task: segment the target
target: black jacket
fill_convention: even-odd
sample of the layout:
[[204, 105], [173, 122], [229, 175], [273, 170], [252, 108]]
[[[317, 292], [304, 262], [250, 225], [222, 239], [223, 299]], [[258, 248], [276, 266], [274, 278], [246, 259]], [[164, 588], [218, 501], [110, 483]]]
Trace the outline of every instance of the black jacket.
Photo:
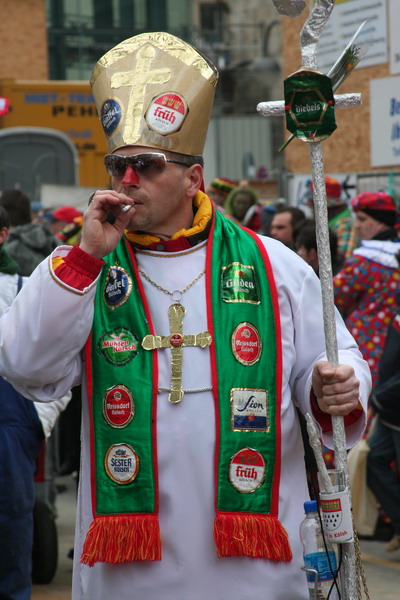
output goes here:
[[400, 427], [400, 312], [399, 310], [389, 327], [385, 345], [380, 362], [378, 384], [374, 390], [371, 399], [371, 403], [374, 410], [378, 413], [380, 418], [384, 423], [396, 427]]

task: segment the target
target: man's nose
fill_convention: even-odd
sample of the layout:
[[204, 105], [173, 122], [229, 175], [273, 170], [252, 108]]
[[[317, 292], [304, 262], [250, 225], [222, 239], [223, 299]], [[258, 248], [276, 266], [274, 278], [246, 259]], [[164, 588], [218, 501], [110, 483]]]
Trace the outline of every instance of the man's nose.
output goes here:
[[139, 178], [137, 174], [134, 169], [130, 166], [127, 166], [122, 182], [123, 185], [137, 185], [139, 182]]

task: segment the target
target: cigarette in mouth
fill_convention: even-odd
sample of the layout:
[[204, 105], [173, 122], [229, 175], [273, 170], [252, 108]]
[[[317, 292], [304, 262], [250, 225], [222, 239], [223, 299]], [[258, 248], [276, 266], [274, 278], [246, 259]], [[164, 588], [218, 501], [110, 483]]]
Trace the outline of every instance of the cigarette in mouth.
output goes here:
[[127, 212], [132, 206], [133, 205], [123, 205], [121, 211], [123, 213]]

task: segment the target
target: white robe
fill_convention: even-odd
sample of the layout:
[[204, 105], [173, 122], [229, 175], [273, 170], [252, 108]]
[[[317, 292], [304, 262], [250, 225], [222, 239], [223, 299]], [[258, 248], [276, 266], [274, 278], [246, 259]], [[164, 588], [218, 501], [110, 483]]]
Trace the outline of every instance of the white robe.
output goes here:
[[[166, 391], [158, 393], [157, 432], [160, 499], [160, 522], [163, 555], [161, 561], [118, 565], [100, 564], [90, 567], [79, 564], [83, 539], [92, 520], [91, 495], [89, 480], [89, 429], [87, 404], [83, 401], [82, 467], [78, 500], [72, 600], [302, 600], [308, 599], [305, 573], [301, 570], [302, 552], [299, 536], [299, 525], [303, 517], [303, 502], [308, 499], [301, 434], [292, 398], [294, 395], [303, 412], [311, 412], [309, 400], [312, 367], [317, 360], [325, 359], [325, 352], [319, 283], [312, 270], [297, 255], [275, 240], [262, 238], [271, 259], [278, 291], [283, 347], [283, 385], [281, 416], [282, 444], [279, 518], [288, 533], [294, 557], [290, 563], [273, 563], [266, 560], [241, 557], [217, 559], [213, 538], [214, 500], [213, 459], [215, 439], [215, 421], [212, 392], [187, 393], [180, 404], [169, 404]], [[0, 327], [0, 368], [21, 392], [35, 400], [48, 401], [63, 394], [83, 377], [80, 350], [88, 336], [92, 320], [95, 284], [82, 296], [60, 286], [45, 260], [30, 278]], [[204, 242], [192, 251], [172, 253], [138, 253], [138, 263], [153, 280], [168, 290], [183, 289], [204, 269], [206, 248]], [[200, 389], [211, 387], [209, 350], [189, 347], [183, 350], [183, 389]], [[183, 322], [183, 333], [198, 333], [207, 330], [205, 310], [205, 280], [204, 276], [181, 298], [187, 312]], [[341, 362], [352, 364], [361, 383], [361, 395], [365, 407], [370, 385], [369, 369], [338, 315], [337, 326]], [[172, 298], [143, 278], [156, 335], [169, 334], [168, 309]], [[170, 350], [159, 350], [159, 387], [170, 387]], [[355, 444], [366, 422], [362, 418], [347, 431], [349, 445]], [[69, 249], [61, 246], [54, 254], [65, 254]], [[135, 402], [140, 402], [140, 389], [134, 392]], [[323, 438], [327, 445], [331, 445], [331, 435]]]

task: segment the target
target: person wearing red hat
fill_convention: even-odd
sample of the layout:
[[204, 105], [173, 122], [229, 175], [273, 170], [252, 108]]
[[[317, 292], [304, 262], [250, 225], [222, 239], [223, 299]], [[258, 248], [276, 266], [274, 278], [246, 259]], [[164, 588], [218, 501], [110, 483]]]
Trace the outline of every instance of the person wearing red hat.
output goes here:
[[361, 241], [361, 246], [354, 251], [351, 257], [333, 280], [336, 305], [344, 317], [347, 326], [357, 341], [361, 350], [371, 369], [373, 384], [377, 382], [380, 357], [385, 343], [388, 327], [396, 311], [396, 293], [400, 280], [398, 256], [400, 245], [394, 227], [396, 220], [396, 206], [391, 196], [384, 192], [366, 193], [359, 193], [350, 203], [355, 215], [355, 229]]
[[[343, 261], [350, 257], [353, 251], [357, 246], [359, 241], [355, 230], [351, 211], [342, 197], [342, 187], [339, 181], [335, 178], [326, 176], [325, 181], [327, 201], [328, 221], [328, 226], [337, 235], [337, 254], [339, 259]], [[313, 186], [310, 180], [310, 188], [312, 193]]]
[[78, 218], [82, 222], [83, 213], [74, 207], [72, 206], [62, 206], [52, 211], [49, 219], [48, 226], [54, 234], [58, 234], [66, 226], [75, 224]]

